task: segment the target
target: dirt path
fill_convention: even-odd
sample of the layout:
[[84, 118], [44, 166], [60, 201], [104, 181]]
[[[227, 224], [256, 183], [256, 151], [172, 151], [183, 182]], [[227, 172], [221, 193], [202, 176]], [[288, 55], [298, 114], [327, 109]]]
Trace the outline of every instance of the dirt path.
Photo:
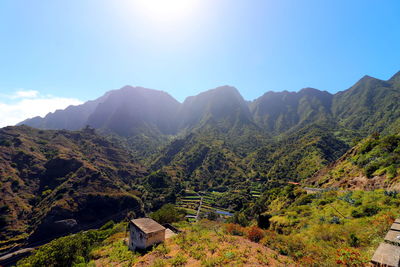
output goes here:
[[201, 197], [199, 206], [197, 212], [196, 217], [196, 221], [198, 221], [200, 212], [201, 210], [202, 203], [203, 201], [203, 197]]

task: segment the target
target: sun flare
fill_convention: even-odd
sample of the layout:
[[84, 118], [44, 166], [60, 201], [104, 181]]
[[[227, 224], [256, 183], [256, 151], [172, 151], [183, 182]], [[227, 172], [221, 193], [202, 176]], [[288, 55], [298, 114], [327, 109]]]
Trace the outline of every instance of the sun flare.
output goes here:
[[136, 0], [136, 6], [143, 15], [151, 19], [159, 21], [172, 21], [179, 20], [190, 15], [196, 8], [197, 4], [199, 0]]

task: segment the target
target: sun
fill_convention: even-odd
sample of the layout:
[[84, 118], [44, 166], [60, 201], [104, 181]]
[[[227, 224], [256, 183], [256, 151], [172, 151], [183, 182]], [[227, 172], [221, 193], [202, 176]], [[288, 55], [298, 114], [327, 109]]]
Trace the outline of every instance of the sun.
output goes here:
[[180, 20], [190, 16], [195, 9], [197, 5], [200, 0], [136, 0], [134, 2], [136, 7], [141, 14], [153, 20], [164, 22]]

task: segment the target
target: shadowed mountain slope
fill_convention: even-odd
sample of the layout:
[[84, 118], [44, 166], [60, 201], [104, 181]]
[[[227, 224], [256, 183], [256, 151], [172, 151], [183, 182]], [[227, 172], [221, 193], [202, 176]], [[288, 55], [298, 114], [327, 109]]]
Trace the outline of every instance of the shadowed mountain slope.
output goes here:
[[165, 92], [137, 87], [126, 86], [119, 90], [113, 91], [105, 100], [98, 104], [96, 108], [88, 119], [87, 124], [92, 127], [124, 136], [130, 136], [142, 133], [155, 132], [161, 134], [176, 134], [176, 118], [180, 103]]
[[259, 98], [250, 103], [250, 108], [255, 122], [267, 131], [275, 134], [279, 134], [289, 130], [294, 127], [297, 128], [313, 123], [332, 118], [331, 111], [333, 95], [327, 92], [311, 88], [305, 88], [298, 92], [268, 92]]

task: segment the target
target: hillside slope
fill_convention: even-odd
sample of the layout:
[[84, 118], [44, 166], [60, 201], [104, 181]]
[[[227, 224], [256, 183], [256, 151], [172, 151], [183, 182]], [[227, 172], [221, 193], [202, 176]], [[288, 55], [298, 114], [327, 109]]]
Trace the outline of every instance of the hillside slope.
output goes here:
[[363, 140], [334, 163], [318, 172], [316, 175], [309, 179], [309, 182], [315, 185], [325, 187], [336, 187], [350, 189], [362, 189], [367, 190], [383, 188], [400, 190], [400, 135], [392, 135], [380, 137], [379, 135], [374, 135]]
[[0, 178], [1, 188], [0, 193], [1, 223], [0, 240], [13, 238], [24, 240], [31, 235], [31, 239], [42, 239], [62, 232], [71, 228], [81, 228], [129, 208], [141, 214], [144, 206], [138, 196], [134, 196], [140, 192], [132, 190], [139, 179], [147, 174], [146, 168], [136, 162], [128, 152], [95, 133], [90, 128], [79, 132], [59, 131], [46, 131], [34, 129], [26, 126], [0, 128]]
[[388, 128], [393, 127], [391, 125], [397, 122], [400, 116], [400, 71], [387, 81], [380, 80], [369, 76], [365, 76], [349, 89], [335, 94], [333, 101], [332, 112], [338, 123], [348, 129], [357, 131], [362, 136], [376, 132], [381, 132]]

